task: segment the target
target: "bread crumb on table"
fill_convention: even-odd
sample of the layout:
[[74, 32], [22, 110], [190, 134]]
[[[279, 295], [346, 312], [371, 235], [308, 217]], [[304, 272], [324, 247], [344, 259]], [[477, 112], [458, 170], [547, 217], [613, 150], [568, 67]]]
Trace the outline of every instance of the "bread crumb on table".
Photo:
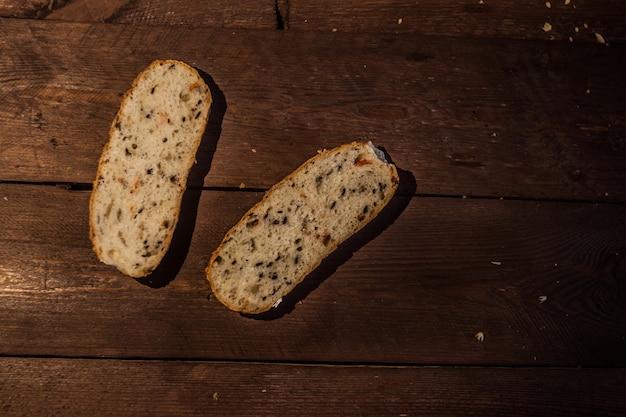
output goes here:
[[475, 337], [477, 341], [482, 342], [485, 340], [485, 336], [484, 332], [479, 332], [475, 334]]
[[550, 32], [552, 29], [552, 25], [550, 23], [546, 22], [545, 22], [542, 28], [544, 31], [545, 32]]

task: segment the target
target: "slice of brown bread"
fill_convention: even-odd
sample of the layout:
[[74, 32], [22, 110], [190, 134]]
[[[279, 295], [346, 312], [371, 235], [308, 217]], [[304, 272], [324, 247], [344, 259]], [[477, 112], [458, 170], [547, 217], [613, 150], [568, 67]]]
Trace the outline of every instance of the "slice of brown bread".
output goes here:
[[222, 242], [212, 255], [205, 271], [215, 297], [230, 309], [249, 314], [257, 314], [268, 310], [275, 305], [342, 243], [374, 218], [391, 199], [399, 183], [396, 167], [385, 160], [384, 154], [370, 143], [350, 143], [318, 154], [271, 188], [260, 201], [246, 213], [242, 218], [225, 236]]
[[195, 69], [180, 61], [164, 60], [154, 62], [139, 74], [124, 97], [110, 130], [109, 139], [102, 152], [90, 202], [90, 236], [96, 253], [102, 262], [116, 267], [122, 272], [132, 277], [145, 277], [158, 266], [168, 249], [177, 223], [188, 176], [205, 129], [212, 100], [209, 88]]

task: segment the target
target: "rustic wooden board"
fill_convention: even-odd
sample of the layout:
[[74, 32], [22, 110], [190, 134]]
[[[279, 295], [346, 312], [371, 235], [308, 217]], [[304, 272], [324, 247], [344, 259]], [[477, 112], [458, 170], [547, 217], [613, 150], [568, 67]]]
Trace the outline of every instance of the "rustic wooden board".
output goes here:
[[52, 11], [46, 15], [46, 19], [71, 21], [80, 22], [103, 22], [115, 15], [119, 11], [132, 4], [131, 0], [110, 0], [106, 1], [88, 0], [73, 0], [62, 7]]
[[138, 25], [176, 25], [263, 29], [277, 29], [277, 19], [275, 1], [271, 0], [239, 0], [235, 1], [205, 0], [187, 0], [183, 2], [176, 0], [161, 0], [157, 2], [150, 0], [113, 0], [106, 2], [99, 0], [75, 0], [70, 3], [46, 16], [47, 19], [62, 20], [116, 23]]
[[21, 18], [42, 18], [49, 14], [57, 8], [62, 7], [71, 0], [0, 0], [0, 17]]
[[[0, 225], [0, 415], [416, 415], [624, 415], [626, 379], [626, 141], [626, 28], [622, 22], [626, 6], [617, 0], [429, 2], [387, 1], [304, 2], [300, 0], [215, 1], [87, 0], [0, 0], [0, 16], [47, 20], [0, 19]], [[193, 170], [173, 246], [158, 272], [143, 280], [130, 279], [97, 261], [88, 238], [87, 201], [98, 158], [122, 94], [140, 70], [157, 58], [182, 59], [202, 70], [216, 98], [212, 116]], [[232, 313], [212, 297], [202, 269], [227, 229], [273, 184], [317, 151], [352, 140], [372, 140], [383, 147], [403, 171], [399, 195], [378, 219], [328, 258], [278, 309], [256, 318]]]
[[0, 181], [89, 183], [94, 178], [99, 154], [122, 95], [139, 71], [155, 58], [180, 58], [210, 74], [216, 102], [205, 144], [198, 158], [207, 167], [206, 186], [267, 188], [321, 149], [353, 140], [371, 140], [385, 148], [397, 164], [417, 177], [418, 193], [425, 194], [624, 201], [626, 174], [626, 88], [623, 46], [574, 45], [551, 42], [497, 42], [481, 40], [433, 38], [410, 35], [344, 34], [279, 31], [256, 31], [73, 24], [33, 21], [0, 20], [3, 33], [0, 81], [2, 86], [0, 149]]
[[558, 40], [577, 42], [623, 42], [626, 38], [626, 28], [623, 23], [626, 8], [620, 0], [591, 1], [587, 0], [569, 1], [507, 0], [499, 2], [450, 0], [431, 2], [418, 2], [406, 0], [351, 0], [339, 2], [326, 0], [312, 2], [304, 0], [211, 1], [189, 0], [183, 2], [172, 0], [155, 2], [151, 0], [111, 0], [104, 2], [97, 0], [50, 1], [46, 0], [3, 0], [0, 4], [0, 16], [21, 17], [35, 17], [62, 20], [121, 23], [139, 25], [177, 25], [327, 31], [410, 33], [450, 36]]
[[517, 416], [557, 415], [580, 416], [621, 416], [626, 410], [626, 401], [622, 391], [626, 385], [625, 370], [591, 369], [457, 368], [445, 367], [378, 367], [283, 365], [255, 363], [231, 363], [40, 359], [0, 358], [0, 409], [6, 417], [26, 415], [73, 415], [134, 416], [174, 415], [181, 416], [214, 415], [261, 416], [270, 415], [317, 416], [321, 415], [400, 416], [500, 415]]
[[[596, 33], [601, 34], [606, 42], [623, 42], [626, 38], [626, 28], [623, 23], [626, 8], [623, 2], [616, 0], [593, 1], [535, 0], [514, 0], [484, 1], [442, 0], [434, 2], [418, 2], [410, 0], [351, 0], [339, 2], [326, 0], [312, 2], [305, 0], [289, 0], [281, 3], [281, 13], [289, 30], [356, 31], [370, 31], [400, 33], [413, 32], [448, 36], [562, 40], [575, 42], [584, 41], [597, 42]], [[550, 23], [550, 29], [543, 26]]]
[[[64, 190], [53, 186], [0, 185], [0, 223], [5, 225], [0, 244], [0, 355], [89, 357], [190, 358], [241, 360], [414, 364], [465, 364], [622, 366], [626, 365], [626, 261], [626, 210], [625, 206], [442, 198], [396, 198], [379, 219], [336, 252], [272, 313], [252, 319], [230, 311], [213, 298], [202, 273], [210, 254], [230, 226], [260, 197], [262, 193], [205, 191], [188, 196], [182, 224], [172, 255], [153, 278], [140, 282], [117, 273], [113, 268], [100, 264], [92, 252], [87, 233], [87, 192]], [[475, 338], [480, 331], [485, 334], [482, 343]]]

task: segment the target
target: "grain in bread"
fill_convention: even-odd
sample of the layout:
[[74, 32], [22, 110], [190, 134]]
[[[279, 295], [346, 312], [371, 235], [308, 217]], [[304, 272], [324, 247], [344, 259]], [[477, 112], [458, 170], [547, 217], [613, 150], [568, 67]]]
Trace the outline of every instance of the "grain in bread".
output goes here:
[[248, 211], [226, 235], [218, 248], [214, 251], [206, 268], [206, 274], [215, 296], [230, 309], [244, 313], [254, 314], [267, 311], [298, 284], [343, 242], [372, 220], [391, 199], [398, 185], [398, 174], [394, 165], [386, 161], [382, 152], [370, 143], [354, 143], [319, 153], [270, 189], [258, 203]]
[[206, 125], [212, 99], [209, 88], [195, 69], [180, 61], [163, 60], [154, 62], [140, 73], [124, 97], [110, 130], [109, 139], [102, 152], [90, 202], [90, 236], [96, 253], [102, 262], [116, 267], [122, 272], [132, 277], [145, 277], [158, 266], [168, 249], [177, 223], [189, 172], [194, 162]]

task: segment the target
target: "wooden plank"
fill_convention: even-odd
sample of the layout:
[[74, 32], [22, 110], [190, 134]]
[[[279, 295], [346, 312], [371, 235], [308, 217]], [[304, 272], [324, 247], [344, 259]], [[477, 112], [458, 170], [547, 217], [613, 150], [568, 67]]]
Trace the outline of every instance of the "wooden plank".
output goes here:
[[626, 11], [623, 2], [616, 0], [566, 2], [562, 1], [509, 0], [494, 2], [448, 0], [433, 2], [363, 0], [338, 2], [327, 0], [312, 2], [303, 0], [255, 1], [238, 1], [234, 2], [190, 0], [183, 3], [173, 0], [156, 2], [149, 0], [112, 0], [105, 2], [94, 0], [74, 0], [70, 2], [41, 0], [18, 1], [4, 0], [0, 5], [0, 16], [15, 17], [33, 17], [63, 20], [156, 25], [178, 25], [326, 31], [413, 33], [450, 36], [558, 40], [574, 42], [623, 42], [626, 38], [626, 31], [622, 19]]
[[[376, 221], [330, 256], [275, 312], [254, 319], [231, 312], [211, 296], [203, 271], [211, 252], [231, 225], [260, 197], [261, 193], [204, 191], [187, 196], [180, 231], [165, 266], [149, 280], [135, 281], [96, 261], [87, 236], [88, 192], [63, 190], [54, 186], [0, 185], [0, 224], [4, 224], [0, 245], [0, 355], [138, 358], [200, 358], [242, 360], [409, 364], [467, 364], [621, 366], [626, 365], [626, 261], [626, 208], [622, 205], [603, 205], [441, 198], [396, 198]], [[475, 336], [482, 331], [483, 342]]]
[[411, 32], [432, 35], [555, 40], [597, 42], [596, 32], [608, 43], [626, 41], [626, 30], [623, 24], [623, 17], [626, 13], [624, 3], [618, 0], [590, 1], [550, 1], [522, 0], [478, 1], [446, 0], [434, 2], [418, 2], [407, 0], [357, 0], [337, 2], [329, 0], [311, 2], [306, 0], [290, 0], [282, 3], [281, 12], [290, 30], [340, 31], [368, 31], [398, 33]]
[[74, 0], [69, 4], [48, 15], [46, 19], [92, 22], [101, 22], [118, 23], [134, 25], [178, 25], [262, 29], [275, 29], [277, 25], [275, 2], [271, 0], [251, 0], [225, 1], [187, 0], [183, 2], [176, 0], [161, 0], [157, 2], [150, 0], [119, 0], [104, 2], [97, 0]]
[[110, 18], [130, 3], [130, 0], [110, 0], [106, 1], [86, 0], [73, 0], [73, 1], [53, 11], [45, 17], [46, 19], [82, 22], [103, 22]]
[[626, 402], [623, 391], [626, 386], [626, 372], [622, 369], [559, 369], [415, 367], [375, 367], [284, 365], [252, 363], [230, 363], [39, 359], [0, 358], [0, 408], [5, 416], [69, 414], [74, 415], [146, 416], [163, 415], [191, 416], [204, 415], [234, 415], [243, 416], [288, 415], [301, 416], [336, 415], [453, 416], [468, 415], [496, 415], [525, 416], [550, 415], [587, 416], [591, 415], [620, 416], [626, 412]]
[[19, 18], [42, 18], [48, 15], [56, 8], [64, 6], [69, 1], [65, 0], [0, 0], [0, 17]]
[[387, 150], [396, 164], [417, 177], [418, 193], [452, 195], [626, 201], [626, 155], [626, 102], [624, 45], [603, 46], [546, 42], [489, 41], [466, 39], [426, 38], [415, 35], [342, 34], [282, 31], [240, 31], [187, 28], [72, 24], [49, 22], [2, 20], [2, 49], [0, 121], [5, 128], [0, 134], [0, 181], [92, 182], [99, 156], [121, 96], [138, 72], [154, 58], [184, 59], [209, 74], [217, 102], [199, 159], [207, 166], [206, 186], [268, 188], [319, 150], [353, 140], [371, 140]]

